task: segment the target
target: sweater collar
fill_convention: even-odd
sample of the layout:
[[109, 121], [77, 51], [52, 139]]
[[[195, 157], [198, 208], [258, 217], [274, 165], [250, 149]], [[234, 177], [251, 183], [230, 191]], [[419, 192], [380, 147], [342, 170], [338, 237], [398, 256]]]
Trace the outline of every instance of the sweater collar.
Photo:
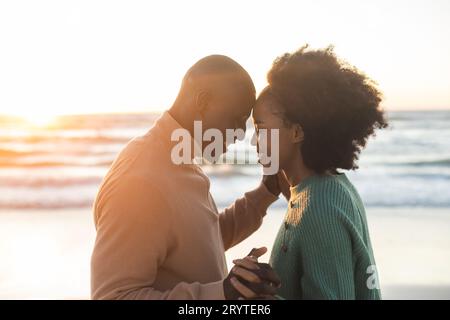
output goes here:
[[[183, 130], [189, 135], [190, 141], [190, 145], [201, 152], [201, 142], [196, 141], [192, 136], [187, 129], [183, 128], [170, 114], [168, 111], [165, 111], [156, 121], [154, 125], [147, 134], [154, 130], [158, 132], [162, 140], [163, 144], [167, 146], [171, 150], [178, 144], [180, 143], [179, 136], [174, 136], [174, 139], [177, 138], [178, 140], [172, 140], [173, 133], [177, 130]], [[187, 165], [196, 164], [195, 159], [192, 159], [192, 162]]]
[[338, 173], [340, 174], [332, 175], [327, 174], [323, 175], [312, 175], [308, 177], [301, 180], [299, 184], [290, 188], [291, 197], [290, 200], [292, 200], [296, 199], [303, 190], [312, 183], [318, 179], [328, 178], [347, 179], [346, 175], [343, 173]]
[[314, 175], [310, 176], [301, 180], [300, 183], [290, 188], [290, 200], [293, 200], [297, 198], [298, 196], [305, 188], [316, 176], [317, 175]]

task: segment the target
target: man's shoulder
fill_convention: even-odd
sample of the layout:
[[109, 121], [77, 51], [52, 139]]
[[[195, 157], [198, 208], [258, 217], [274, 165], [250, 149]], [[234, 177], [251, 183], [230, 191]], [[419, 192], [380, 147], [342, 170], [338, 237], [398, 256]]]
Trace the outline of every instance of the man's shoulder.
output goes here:
[[167, 163], [166, 157], [164, 157], [162, 148], [155, 138], [146, 136], [142, 136], [133, 139], [125, 146], [115, 159], [105, 176], [101, 184], [97, 197], [97, 201], [110, 195], [121, 191], [125, 188], [135, 189], [145, 185], [147, 190], [151, 187], [158, 188], [164, 188], [165, 183], [169, 169], [170, 164]]
[[157, 175], [152, 175], [151, 173], [143, 174], [136, 174], [131, 172], [127, 172], [114, 176], [107, 176], [101, 186], [96, 197], [93, 210], [96, 223], [100, 217], [106, 214], [110, 216], [121, 216], [127, 212], [138, 211], [146, 212], [151, 206], [156, 207], [167, 206], [169, 202], [165, 190], [164, 180]]
[[160, 168], [168, 166], [170, 163], [170, 150], [168, 150], [167, 146], [157, 135], [151, 131], [144, 135], [134, 138], [126, 144], [126, 145], [118, 155], [112, 165], [110, 170], [115, 170], [119, 168], [126, 169], [127, 172], [133, 174], [137, 171], [149, 174], [153, 172], [160, 172]]

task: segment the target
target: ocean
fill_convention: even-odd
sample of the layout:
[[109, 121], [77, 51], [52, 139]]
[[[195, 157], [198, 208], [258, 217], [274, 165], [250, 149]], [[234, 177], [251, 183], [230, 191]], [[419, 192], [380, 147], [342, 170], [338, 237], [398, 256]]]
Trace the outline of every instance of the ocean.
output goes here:
[[[115, 114], [111, 115], [88, 115], [62, 116], [48, 126], [31, 126], [18, 117], [0, 116], [0, 207], [1, 211], [32, 209], [90, 208], [102, 179], [113, 160], [130, 139], [147, 132], [159, 115], [155, 114]], [[421, 112], [392, 112], [388, 114], [390, 127], [369, 140], [367, 148], [361, 154], [358, 170], [346, 172], [359, 191], [367, 207], [431, 207], [450, 208], [450, 111], [445, 111]], [[261, 169], [257, 164], [241, 165], [205, 165], [203, 169], [211, 179], [211, 192], [218, 206], [226, 207], [248, 190], [256, 186], [260, 179]], [[247, 143], [254, 131], [249, 123], [245, 141], [238, 143], [229, 150], [256, 160], [256, 150]], [[278, 201], [275, 206], [285, 206], [284, 201]]]

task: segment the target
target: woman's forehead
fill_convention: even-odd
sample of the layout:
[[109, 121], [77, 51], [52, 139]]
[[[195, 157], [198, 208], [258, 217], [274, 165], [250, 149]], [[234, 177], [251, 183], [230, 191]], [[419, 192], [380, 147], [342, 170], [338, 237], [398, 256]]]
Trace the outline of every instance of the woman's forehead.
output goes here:
[[279, 103], [273, 95], [269, 94], [265, 94], [259, 96], [255, 104], [255, 108], [254, 108], [257, 112], [264, 113], [268, 112], [277, 114], [279, 113], [283, 113], [283, 109], [281, 104]]

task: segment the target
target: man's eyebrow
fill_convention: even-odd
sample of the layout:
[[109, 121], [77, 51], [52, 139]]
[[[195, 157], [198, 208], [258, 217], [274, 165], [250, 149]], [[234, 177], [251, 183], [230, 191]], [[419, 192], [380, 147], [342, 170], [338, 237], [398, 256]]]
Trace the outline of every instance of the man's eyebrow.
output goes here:
[[256, 124], [260, 124], [264, 123], [264, 121], [256, 119], [255, 119], [254, 123]]

